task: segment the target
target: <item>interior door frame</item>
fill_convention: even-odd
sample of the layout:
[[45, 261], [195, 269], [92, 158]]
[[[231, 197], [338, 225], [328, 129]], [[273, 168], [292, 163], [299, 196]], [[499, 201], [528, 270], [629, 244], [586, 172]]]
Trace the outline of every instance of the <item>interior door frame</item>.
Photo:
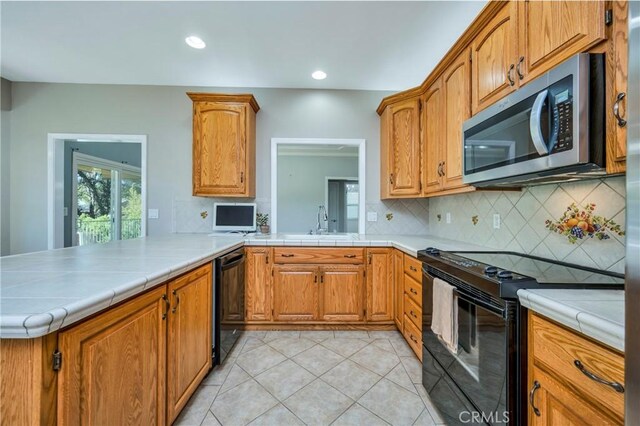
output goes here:
[[358, 147], [358, 180], [360, 192], [359, 195], [359, 207], [358, 230], [358, 234], [364, 234], [366, 225], [365, 220], [366, 166], [366, 139], [344, 139], [322, 138], [271, 138], [271, 229], [272, 233], [277, 233], [277, 197], [278, 145], [297, 145], [301, 144], [318, 145], [341, 145]]
[[147, 236], [147, 135], [117, 134], [90, 134], [68, 133], [48, 133], [47, 138], [48, 163], [47, 192], [47, 229], [48, 249], [64, 248], [64, 145], [66, 140], [77, 140], [83, 142], [102, 143], [100, 142], [138, 143], [141, 147], [141, 205], [142, 214], [141, 221], [141, 237]]
[[[356, 177], [341, 177], [325, 176], [325, 205], [324, 203], [328, 216], [329, 210], [329, 203], [328, 205], [329, 197], [329, 181], [335, 180], [344, 181], [354, 181], [358, 182], [358, 178]], [[327, 229], [329, 227], [328, 223], [327, 225]]]
[[[121, 172], [125, 171], [139, 175], [142, 180], [142, 171], [140, 167], [133, 166], [74, 151], [72, 159], [72, 176], [71, 207], [71, 234], [72, 246], [78, 246], [77, 235], [77, 172], [79, 164], [102, 166], [111, 169], [112, 188], [116, 188], [114, 192], [112, 189], [111, 203], [112, 212], [116, 216], [116, 221], [112, 223], [114, 234], [117, 238], [111, 238], [111, 240], [119, 240], [122, 238], [121, 233], [121, 203], [117, 201], [121, 199], [120, 187], [121, 179]], [[141, 209], [141, 222], [145, 212]], [[116, 174], [114, 181], [114, 170]], [[114, 207], [114, 199], [116, 202]]]

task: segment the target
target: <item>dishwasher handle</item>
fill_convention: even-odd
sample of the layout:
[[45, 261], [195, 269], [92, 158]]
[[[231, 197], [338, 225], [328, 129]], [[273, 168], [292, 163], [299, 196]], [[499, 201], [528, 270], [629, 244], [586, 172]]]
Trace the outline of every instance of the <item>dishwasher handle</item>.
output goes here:
[[243, 252], [242, 251], [238, 252], [234, 252], [227, 255], [219, 259], [220, 267], [224, 270], [229, 269], [243, 262], [245, 257]]

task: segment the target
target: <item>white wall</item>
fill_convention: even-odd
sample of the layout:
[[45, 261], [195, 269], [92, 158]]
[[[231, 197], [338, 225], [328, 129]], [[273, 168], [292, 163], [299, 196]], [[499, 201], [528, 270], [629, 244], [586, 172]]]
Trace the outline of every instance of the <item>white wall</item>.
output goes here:
[[172, 206], [175, 199], [191, 197], [191, 102], [184, 92], [191, 91], [253, 93], [261, 107], [257, 117], [257, 199], [268, 200], [270, 196], [270, 141], [272, 137], [349, 138], [364, 138], [367, 142], [367, 201], [379, 201], [379, 120], [375, 110], [381, 100], [389, 92], [240, 88], [209, 88], [146, 86], [89, 85], [30, 83], [13, 83], [13, 108], [10, 114], [10, 230], [11, 254], [47, 249], [47, 223], [46, 183], [47, 175], [47, 133], [91, 133], [148, 134], [148, 208], [159, 208], [159, 219], [147, 221], [149, 235], [172, 232]]
[[347, 157], [333, 156], [304, 156], [278, 155], [278, 219], [278, 232], [306, 232], [312, 229], [316, 230], [318, 206], [325, 204], [326, 177], [358, 177], [358, 157], [351, 156]]
[[11, 82], [2, 77], [0, 88], [0, 101], [1, 105], [0, 110], [0, 256], [10, 254], [10, 189], [9, 185], [10, 165], [9, 135], [10, 133], [10, 111], [12, 107], [11, 88]]

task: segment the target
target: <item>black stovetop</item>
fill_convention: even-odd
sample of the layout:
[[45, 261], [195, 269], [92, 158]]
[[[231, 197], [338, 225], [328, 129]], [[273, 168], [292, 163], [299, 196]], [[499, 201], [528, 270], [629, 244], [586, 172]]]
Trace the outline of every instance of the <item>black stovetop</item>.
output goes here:
[[608, 271], [513, 252], [495, 251], [483, 252], [461, 251], [443, 251], [433, 248], [418, 251], [418, 258], [424, 262], [427, 269], [431, 269], [434, 275], [461, 281], [501, 298], [515, 298], [517, 290], [537, 288], [559, 288], [624, 289], [624, 275]]

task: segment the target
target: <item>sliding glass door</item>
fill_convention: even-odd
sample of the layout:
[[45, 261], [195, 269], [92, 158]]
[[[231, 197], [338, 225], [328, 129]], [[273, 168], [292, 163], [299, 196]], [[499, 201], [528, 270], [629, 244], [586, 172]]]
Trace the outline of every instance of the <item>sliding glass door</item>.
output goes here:
[[74, 152], [73, 157], [72, 222], [73, 245], [83, 245], [107, 242], [113, 240], [136, 238], [141, 236], [141, 221], [142, 217], [141, 200], [141, 177], [140, 168]]

